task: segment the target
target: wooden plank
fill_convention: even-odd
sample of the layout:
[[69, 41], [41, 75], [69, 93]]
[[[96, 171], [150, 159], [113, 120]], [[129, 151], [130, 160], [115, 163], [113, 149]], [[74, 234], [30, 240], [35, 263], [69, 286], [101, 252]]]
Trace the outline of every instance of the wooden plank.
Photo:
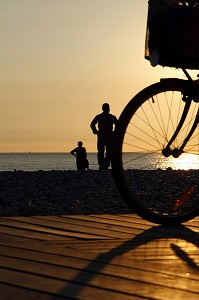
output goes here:
[[[151, 239], [140, 239], [136, 238], [129, 242], [122, 242], [121, 238], [119, 244], [115, 240], [108, 243], [102, 239], [100, 244], [94, 241], [90, 242], [83, 243], [85, 242], [75, 240], [70, 247], [88, 251], [103, 253], [109, 251], [113, 251], [119, 255], [124, 255], [129, 257], [133, 257], [138, 259], [140, 253], [140, 257], [144, 260], [153, 260], [154, 256], [157, 259], [163, 259], [168, 258], [168, 253], [165, 252], [165, 250], [168, 246], [170, 249], [170, 241], [168, 245], [168, 239], [165, 240], [166, 243], [163, 244], [163, 239], [160, 241], [156, 241], [154, 245]], [[193, 259], [197, 258], [197, 252], [198, 246], [196, 249], [193, 244], [192, 250], [186, 246], [184, 253]], [[60, 239], [61, 246], [67, 247], [69, 246], [68, 241]], [[173, 251], [170, 255], [170, 259], [175, 259], [176, 255], [175, 256]], [[155, 252], [150, 250], [152, 246], [149, 249], [149, 245], [153, 245]], [[183, 250], [181, 241], [181, 247], [180, 251], [182, 252]], [[176, 240], [170, 240], [172, 241], [176, 243]], [[158, 253], [157, 248], [159, 251]]]
[[48, 294], [47, 292], [43, 293], [44, 292], [38, 292], [31, 289], [18, 287], [17, 286], [13, 286], [9, 284], [4, 284], [0, 283], [0, 300], [10, 300], [14, 299], [21, 300], [33, 300], [37, 299], [42, 300], [59, 300], [63, 299], [63, 298], [56, 295]]
[[[100, 214], [94, 216], [97, 218], [102, 218], [112, 220], [127, 222], [135, 224], [140, 224], [151, 227], [152, 226], [158, 226], [160, 225], [149, 222], [134, 214], [123, 214], [117, 215], [113, 214], [109, 215], [110, 214], [98, 215]], [[198, 233], [199, 217], [199, 216], [183, 224], [185, 226], [193, 229], [195, 226], [195, 228]]]
[[[113, 226], [105, 226], [103, 227], [94, 222], [88, 222], [76, 219], [75, 221], [71, 220], [68, 222], [57, 222], [52, 219], [51, 220], [43, 218], [36, 218], [20, 217], [16, 218], [18, 219], [5, 218], [5, 221], [2, 221], [2, 224], [12, 224], [17, 227], [25, 226], [30, 229], [36, 230], [40, 229], [42, 231], [46, 230], [52, 233], [59, 234], [68, 235], [68, 233], [72, 234], [79, 233], [85, 233], [86, 232], [88, 236], [91, 235], [94, 239], [93, 230], [95, 233], [95, 237], [118, 238], [118, 231], [112, 229]], [[128, 228], [128, 229], [119, 232], [123, 238], [130, 238], [132, 235], [132, 230]], [[22, 225], [24, 221], [27, 224]], [[45, 229], [42, 228], [45, 227]]]
[[[152, 235], [158, 237], [158, 235], [163, 238], [163, 234], [166, 236], [171, 235], [171, 231], [175, 235], [183, 235], [183, 228], [186, 228], [186, 232], [185, 230], [184, 235], [186, 237], [188, 233], [188, 229], [192, 230], [193, 231], [198, 232], [199, 225], [199, 221], [197, 227], [192, 225], [196, 222], [196, 218], [186, 223], [186, 227], [185, 225], [168, 226], [162, 226], [157, 224], [153, 224], [146, 221], [138, 217], [134, 220], [134, 215], [129, 215], [128, 213], [127, 217], [124, 215], [97, 215], [81, 216], [77, 215], [67, 216], [61, 216], [64, 218], [69, 218], [85, 220], [93, 222], [96, 222], [104, 224], [113, 224], [121, 227], [120, 231], [124, 230], [122, 229], [126, 227], [127, 227], [131, 230], [132, 234], [138, 234], [145, 230], [145, 235]], [[198, 240], [198, 238], [196, 234], [194, 239]], [[136, 221], [139, 220], [139, 222]], [[172, 227], [172, 231], [171, 230]]]
[[[132, 255], [136, 255], [136, 252], [141, 255], [143, 259], [149, 259], [151, 255], [155, 255], [157, 259], [164, 259], [167, 253], [163, 256], [162, 251], [164, 248], [164, 254], [167, 248], [171, 249], [170, 242], [167, 246], [167, 239], [165, 239], [165, 243], [163, 243], [163, 239], [156, 241], [154, 245], [151, 240], [144, 239], [144, 244], [142, 239], [140, 240], [135, 238], [131, 241], [123, 244], [123, 243], [121, 238], [118, 243], [117, 240], [115, 240], [108, 242], [102, 239], [100, 243], [93, 241], [85, 241], [87, 242], [75, 240], [74, 239], [73, 243], [68, 245], [68, 240], [64, 241], [63, 239], [60, 239], [61, 244], [66, 247], [70, 245], [71, 248], [75, 248], [83, 250], [99, 252], [106, 252], [116, 248], [114, 252], [119, 251], [120, 256], [122, 252], [127, 252], [128, 256]], [[184, 251], [188, 252], [189, 255], [197, 255], [198, 244], [194, 245], [181, 240], [180, 239], [181, 243], [179, 245], [179, 240], [173, 239], [173, 243], [177, 242], [176, 249], [180, 247], [182, 248], [181, 251], [183, 251], [182, 245], [184, 247]], [[134, 253], [133, 254], [133, 249], [136, 249]], [[130, 250], [129, 244], [132, 248]], [[151, 251], [153, 246], [153, 252]], [[159, 256], [157, 255], [159, 250]]]
[[72, 215], [64, 216], [65, 215], [61, 216], [63, 219], [73, 219], [86, 220], [88, 221], [102, 223], [115, 225], [123, 227], [132, 228], [136, 226], [136, 228], [142, 229], [146, 229], [149, 228], [150, 225], [146, 224], [142, 222], [137, 222], [136, 218], [134, 221], [135, 222], [124, 221], [124, 219], [121, 220], [120, 217], [112, 218], [114, 219], [108, 218], [109, 217], [103, 215], [100, 217], [97, 215], [90, 215], [85, 217], [84, 215]]
[[74, 282], [68, 282], [65, 280], [60, 280], [49, 277], [45, 277], [37, 275], [20, 272], [12, 270], [2, 269], [0, 271], [0, 283], [6, 283], [10, 285], [14, 285], [20, 287], [26, 288], [45, 293], [52, 295], [60, 296], [75, 299], [93, 299], [94, 296], [96, 300], [101, 300], [106, 295], [107, 299], [111, 299], [122, 300], [120, 299], [129, 300], [133, 298], [126, 293], [114, 292], [110, 290], [106, 290], [101, 288], [92, 287], [92, 286], [81, 285]]
[[[81, 250], [100, 253], [105, 253], [109, 251], [115, 251], [119, 255], [123, 255], [127, 257], [135, 259], [150, 260], [159, 260], [172, 259], [176, 259], [176, 253], [180, 251], [182, 255], [186, 255], [189, 256], [189, 259], [198, 259], [198, 248], [193, 245], [182, 246], [172, 240], [172, 245], [170, 239], [166, 247], [154, 245], [153, 241], [146, 244], [148, 245], [143, 244], [138, 247], [132, 243], [132, 249], [129, 249], [129, 246], [123, 246], [121, 242], [119, 243], [112, 243], [104, 241], [98, 242], [93, 241], [91, 242], [80, 242], [74, 241], [72, 247]], [[160, 243], [161, 244], [162, 240]]]
[[[43, 281], [43, 286], [48, 286], [48, 290], [53, 291], [51, 285], [58, 285], [60, 286], [64, 281], [66, 285], [64, 289], [65, 291], [70, 290], [70, 284], [78, 283], [78, 284], [82, 285], [82, 290], [89, 285], [89, 288], [98, 288], [102, 292], [112, 291], [112, 293], [116, 293], [138, 295], [146, 298], [154, 288], [161, 300], [164, 296], [164, 299], [172, 297], [172, 299], [179, 299], [179, 297], [191, 296], [192, 295], [196, 296], [199, 291], [191, 281], [186, 279], [184, 280], [178, 280], [174, 277], [167, 280], [166, 276], [163, 277], [161, 283], [153, 283], [148, 275], [144, 270], [135, 274], [128, 269], [128, 273], [127, 278], [122, 277], [120, 272], [116, 275], [112, 274], [109, 276], [97, 272], [87, 271], [87, 269], [80, 270], [68, 267], [66, 268], [58, 266], [38, 263], [26, 260], [15, 259], [4, 257], [0, 258], [0, 267], [2, 268], [0, 274], [0, 282], [6, 282], [5, 275], [5, 268], [9, 270], [10, 276], [12, 272], [18, 273], [17, 278], [14, 278], [13, 283], [20, 286], [24, 283], [22, 279], [26, 279], [26, 277], [40, 277], [40, 280]], [[30, 283], [30, 287], [36, 289], [41, 288], [41, 283], [36, 282], [34, 280]], [[165, 280], [170, 283], [171, 287], [169, 289], [165, 284]], [[174, 287], [177, 295], [172, 295]], [[185, 290], [189, 285], [189, 291]], [[78, 293], [79, 295], [80, 288], [79, 286]], [[21, 271], [23, 274], [21, 277]], [[17, 272], [20, 271], [20, 274]]]
[[[195, 292], [199, 292], [199, 287], [194, 280], [181, 275], [177, 277], [176, 274], [161, 274], [157, 271], [149, 271], [145, 270], [145, 263], [139, 265], [139, 267], [135, 266], [131, 268], [117, 265], [107, 264], [100, 264], [96, 262], [90, 261], [90, 263], [84, 259], [70, 258], [65, 256], [46, 254], [34, 251], [17, 251], [17, 249], [13, 249], [6, 247], [1, 246], [0, 249], [1, 256], [0, 257], [0, 265], [1, 263], [1, 257], [3, 262], [3, 266], [9, 268], [21, 268], [21, 263], [20, 259], [22, 259], [22, 263], [27, 264], [30, 260], [32, 264], [35, 261], [34, 267], [36, 271], [40, 273], [40, 269], [44, 269], [41, 263], [49, 264], [51, 269], [54, 268], [57, 277], [57, 273], [54, 267], [56, 266], [60, 266], [63, 268], [67, 267], [75, 271], [82, 272], [87, 271], [105, 275], [116, 276], [116, 275], [125, 279], [130, 279], [142, 281], [144, 277], [144, 283], [150, 283], [152, 278], [155, 284], [162, 285], [169, 287], [173, 287], [177, 284], [178, 288], [185, 289], [185, 288], [189, 282], [189, 291]], [[73, 271], [69, 277], [74, 277]], [[18, 266], [16, 263], [18, 260]], [[198, 281], [199, 284], [199, 278]]]
[[[142, 230], [150, 227], [142, 223], [142, 226], [132, 226], [136, 224], [135, 222], [133, 223], [116, 220], [111, 220], [108, 218], [102, 217], [100, 218], [95, 215], [86, 215], [88, 216], [82, 215], [66, 215], [68, 216], [62, 215], [64, 216], [57, 216], [56, 219], [57, 222], [62, 222], [66, 223], [73, 222], [73, 220], [75, 225], [80, 220], [85, 222], [85, 225], [87, 222], [87, 226], [93, 226], [93, 222], [95, 224], [97, 228], [101, 228], [102, 224], [104, 224], [104, 228], [111, 229], [122, 230], [125, 232], [131, 232], [132, 234], [132, 229], [137, 229]], [[50, 216], [35, 216], [35, 218], [50, 220]], [[122, 228], [120, 229], [119, 228], [120, 226]]]
[[[56, 218], [52, 219], [58, 223], [56, 225], [49, 216], [42, 216], [40, 217], [34, 217], [40, 222], [44, 223], [44, 220], [48, 221], [51, 226], [58, 226], [58, 228], [71, 228], [71, 226], [79, 227], [83, 229], [84, 230], [95, 230], [95, 232], [100, 232], [104, 237], [105, 235], [118, 238], [118, 234], [123, 237], [126, 238], [130, 237], [125, 235], [127, 234], [126, 233], [131, 235], [132, 237], [132, 234], [139, 234], [142, 230], [143, 229], [132, 227], [134, 226], [120, 226], [120, 224], [117, 224], [113, 222], [108, 223], [106, 222], [102, 222], [101, 223], [99, 219], [93, 219], [92, 216], [77, 216], [73, 218], [69, 217], [54, 217]], [[83, 228], [86, 227], [85, 229]], [[116, 231], [116, 236], [115, 234]]]
[[68, 249], [65, 245], [58, 244], [60, 245], [50, 243], [46, 244], [46, 242], [43, 244], [37, 242], [31, 243], [23, 243], [19, 241], [10, 241], [3, 244], [7, 244], [8, 249], [11, 248], [11, 252], [16, 253], [25, 251], [34, 250], [35, 256], [37, 252], [42, 254], [40, 255], [60, 255], [64, 257], [69, 257], [69, 259], [74, 259], [72, 258], [83, 260], [87, 264], [91, 261], [99, 264], [105, 264], [128, 267], [129, 268], [134, 268], [134, 267], [143, 269], [143, 265], [146, 270], [159, 273], [170, 274], [174, 272], [175, 276], [180, 276], [185, 273], [189, 272], [189, 278], [193, 278], [198, 279], [199, 277], [196, 269], [196, 278], [194, 272], [190, 272], [190, 268], [186, 261], [184, 264], [180, 259], [176, 260], [174, 264], [173, 264], [172, 260], [168, 258], [161, 261], [155, 259], [152, 261], [147, 263], [143, 260], [134, 258], [134, 254], [131, 259], [126, 259], [129, 258], [125, 256], [123, 252], [118, 255], [117, 251], [113, 250], [107, 253], [98, 253], [88, 252], [83, 250], [79, 251], [79, 249], [71, 249], [69, 245]]
[[12, 236], [19, 236], [31, 239], [46, 240], [53, 240], [57, 241], [59, 240], [63, 240], [63, 236], [58, 236], [50, 234], [43, 232], [43, 233], [27, 230], [25, 229], [27, 228], [16, 228], [18, 229], [8, 226], [1, 226], [0, 224], [0, 233], [5, 234]]
[[[75, 228], [68, 228], [68, 230], [59, 230], [51, 228], [48, 228], [48, 226], [40, 226], [40, 224], [37, 225], [37, 222], [35, 221], [32, 222], [30, 217], [25, 221], [27, 222], [22, 222], [21, 220], [17, 221], [15, 219], [7, 218], [1, 218], [0, 225], [0, 232], [5, 232], [3, 231], [9, 232], [9, 228], [13, 228], [10, 232], [17, 229], [21, 230], [25, 229], [27, 231], [23, 231], [23, 234], [27, 233], [27, 236], [29, 236], [30, 232], [32, 233], [36, 232], [48, 234], [53, 240], [54, 236], [56, 239], [60, 239], [59, 237], [60, 235], [62, 239], [65, 237], [73, 237], [86, 238], [90, 238], [101, 239], [101, 236], [98, 234], [93, 234], [91, 230], [89, 235], [86, 230]], [[1, 230], [2, 225], [5, 226]], [[27, 223], [29, 219], [30, 223]]]
[[[19, 289], [23, 295], [22, 291], [31, 291], [48, 297], [82, 299], [98, 299], [104, 297], [108, 299], [136, 299], [140, 297], [147, 299], [166, 299], [170, 298], [175, 299], [197, 299], [199, 292], [199, 276], [198, 272], [199, 258], [198, 223], [195, 219], [189, 222], [187, 226], [179, 226], [165, 227], [151, 224], [134, 215], [117, 215], [66, 216], [55, 216], [0, 218], [0, 240], [0, 291], [7, 286]], [[135, 233], [127, 234], [132, 227]], [[71, 232], [71, 237], [61, 233]], [[112, 237], [112, 232], [117, 232], [117, 237]], [[87, 233], [88, 228], [92, 228], [93, 232]], [[108, 231], [109, 239], [104, 231]]]

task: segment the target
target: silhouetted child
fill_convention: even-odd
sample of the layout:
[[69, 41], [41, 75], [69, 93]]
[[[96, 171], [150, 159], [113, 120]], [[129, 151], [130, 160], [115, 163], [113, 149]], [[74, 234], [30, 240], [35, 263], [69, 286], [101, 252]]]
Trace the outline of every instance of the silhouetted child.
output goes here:
[[82, 170], [89, 169], [89, 163], [87, 157], [87, 153], [85, 147], [83, 147], [83, 144], [80, 140], [78, 143], [78, 147], [77, 147], [70, 152], [72, 155], [76, 157], [76, 160], [77, 170]]

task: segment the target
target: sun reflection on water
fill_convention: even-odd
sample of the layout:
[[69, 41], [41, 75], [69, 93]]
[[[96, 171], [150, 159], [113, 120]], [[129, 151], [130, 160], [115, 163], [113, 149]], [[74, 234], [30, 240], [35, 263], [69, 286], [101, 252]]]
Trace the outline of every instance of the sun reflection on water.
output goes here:
[[126, 152], [128, 153], [123, 153], [122, 160], [123, 158], [123, 168], [126, 169], [140, 169], [147, 170], [152, 169], [150, 170], [160, 169], [165, 170], [169, 168], [173, 169], [174, 170], [199, 170], [199, 155], [183, 153], [183, 154], [179, 156], [181, 157], [175, 158], [171, 156], [167, 158], [163, 156], [163, 155], [159, 153], [139, 152]]
[[175, 170], [181, 169], [182, 170], [199, 169], [199, 157], [198, 155], [190, 154], [182, 154], [179, 158], [175, 159], [177, 158], [170, 157], [166, 160], [165, 161], [165, 168], [170, 167]]

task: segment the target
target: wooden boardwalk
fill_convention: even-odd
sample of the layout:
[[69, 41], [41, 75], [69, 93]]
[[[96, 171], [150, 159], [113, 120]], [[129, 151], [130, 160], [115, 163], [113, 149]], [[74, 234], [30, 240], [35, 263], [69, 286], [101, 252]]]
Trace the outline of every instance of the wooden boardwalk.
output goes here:
[[152, 224], [132, 214], [124, 215], [91, 215], [87, 216], [79, 215], [62, 216], [0, 217], [0, 299], [5, 300], [11, 299], [24, 300], [34, 299], [43, 300], [74, 299], [108, 300], [145, 299], [181, 299], [199, 299], [199, 217], [181, 226], [164, 227]]

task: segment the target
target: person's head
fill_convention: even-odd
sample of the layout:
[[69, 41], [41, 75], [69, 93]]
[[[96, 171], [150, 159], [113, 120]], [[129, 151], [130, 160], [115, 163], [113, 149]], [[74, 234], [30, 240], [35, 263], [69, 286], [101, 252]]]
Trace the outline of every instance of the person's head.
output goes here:
[[79, 148], [80, 147], [84, 146], [83, 145], [83, 144], [80, 140], [78, 143]]
[[104, 112], [109, 113], [110, 109], [110, 107], [108, 103], [104, 103], [102, 106], [103, 113]]

